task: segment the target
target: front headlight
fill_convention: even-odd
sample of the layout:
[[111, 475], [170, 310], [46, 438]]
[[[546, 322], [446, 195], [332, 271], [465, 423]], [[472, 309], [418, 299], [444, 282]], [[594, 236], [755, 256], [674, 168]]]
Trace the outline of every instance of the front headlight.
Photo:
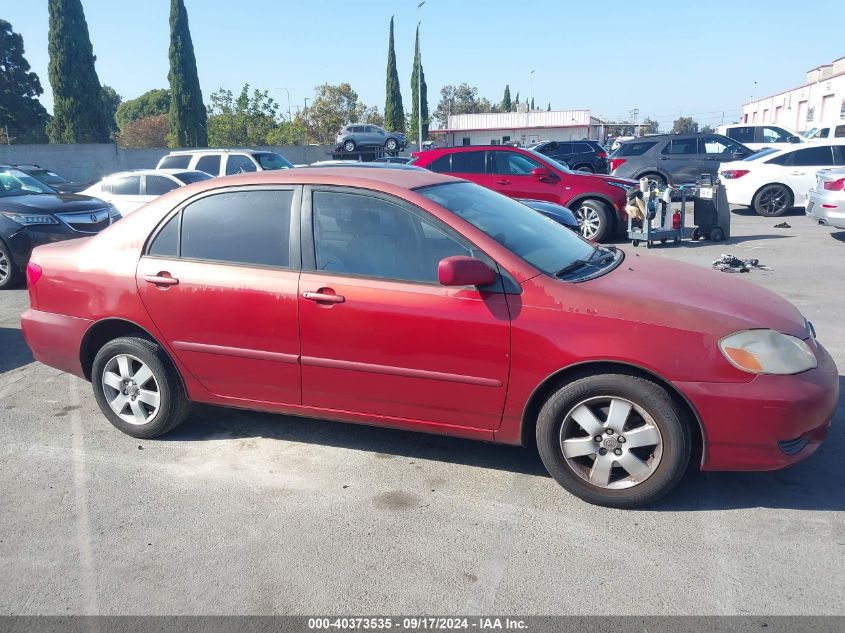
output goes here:
[[796, 374], [817, 367], [817, 360], [811, 349], [803, 340], [768, 329], [741, 331], [728, 336], [719, 341], [719, 346], [726, 359], [740, 370], [757, 374], [772, 374], [781, 375]]
[[11, 220], [23, 226], [40, 225], [44, 225], [59, 224], [58, 220], [54, 217], [50, 215], [24, 214], [5, 212], [1, 214]]

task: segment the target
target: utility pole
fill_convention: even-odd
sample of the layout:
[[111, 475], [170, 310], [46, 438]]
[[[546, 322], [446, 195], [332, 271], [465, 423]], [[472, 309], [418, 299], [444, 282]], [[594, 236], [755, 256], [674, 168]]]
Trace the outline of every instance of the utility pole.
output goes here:
[[533, 102], [534, 98], [533, 88], [534, 84], [534, 77], [535, 71], [533, 68], [530, 72], [530, 101], [529, 103]]
[[288, 89], [283, 87], [276, 87], [278, 88], [274, 88], [274, 90], [283, 90], [286, 92], [287, 98], [288, 107], [287, 107], [289, 123], [290, 121], [292, 124], [291, 107], [290, 94]]
[[629, 113], [633, 122], [634, 134], [635, 137], [638, 137], [637, 118], [639, 111], [636, 107]]
[[[417, 104], [418, 108], [417, 112], [418, 116], [418, 137], [419, 151], [423, 151], [423, 124], [422, 120], [423, 116], [421, 104], [422, 104], [421, 83], [422, 79], [421, 66], [421, 44], [419, 44], [420, 53], [418, 59], [417, 76], [418, 100]], [[417, 20], [418, 42], [421, 29], [420, 9], [426, 4], [426, 0], [424, 0], [418, 4], [417, 11]]]

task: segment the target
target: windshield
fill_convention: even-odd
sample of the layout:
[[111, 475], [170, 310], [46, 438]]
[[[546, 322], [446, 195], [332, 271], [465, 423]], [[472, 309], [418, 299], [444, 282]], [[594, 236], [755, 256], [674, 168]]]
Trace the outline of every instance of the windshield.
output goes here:
[[575, 261], [588, 259], [596, 250], [594, 246], [570, 230], [514, 200], [475, 184], [466, 182], [459, 182], [431, 186], [416, 190], [422, 195], [467, 221], [509, 250], [548, 275], [553, 275]]
[[214, 178], [212, 176], [204, 172], [198, 171], [190, 171], [188, 172], [183, 172], [174, 174], [174, 177], [186, 185]]
[[265, 153], [258, 153], [254, 154], [254, 157], [264, 170], [275, 170], [292, 168], [295, 166], [281, 155], [274, 153], [269, 152]]
[[54, 189], [34, 178], [18, 170], [10, 169], [0, 170], [0, 197], [5, 197], [38, 194], [53, 194], [57, 193]]
[[67, 183], [68, 181], [57, 174], [46, 170], [32, 170], [30, 175], [50, 185]]
[[565, 173], [574, 173], [568, 167], [561, 163], [541, 153], [534, 150], [527, 150], [536, 157], [541, 160], [553, 167]]

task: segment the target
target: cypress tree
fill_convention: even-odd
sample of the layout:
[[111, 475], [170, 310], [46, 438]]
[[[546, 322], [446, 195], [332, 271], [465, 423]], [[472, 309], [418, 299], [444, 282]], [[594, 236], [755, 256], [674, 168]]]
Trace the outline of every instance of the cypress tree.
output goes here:
[[518, 106], [520, 104], [520, 100], [519, 91], [517, 91], [516, 97], [515, 101], [514, 106]]
[[547, 111], [551, 111], [551, 106], [549, 101], [547, 108]]
[[394, 19], [392, 15], [390, 22], [388, 55], [386, 85], [386, 99], [384, 113], [384, 127], [389, 131], [405, 132], [405, 116], [398, 76], [394, 47]]
[[530, 109], [532, 112], [535, 108], [534, 100], [532, 96], [530, 103]]
[[[12, 24], [0, 18], [0, 136], [5, 137], [7, 129], [10, 137], [20, 142], [43, 142], [45, 126], [49, 116], [37, 97], [44, 92], [37, 74], [31, 71], [29, 63], [24, 56], [24, 45], [22, 36], [12, 30]], [[11, 142], [11, 139], [0, 138], [1, 143]]]
[[54, 112], [52, 121], [48, 124], [48, 133], [51, 143], [103, 143], [109, 141], [110, 132], [102, 96], [102, 88], [95, 69], [95, 59], [81, 0], [48, 0], [49, 22], [48, 48], [49, 56], [48, 74], [54, 97]]
[[[429, 117], [429, 112], [427, 100], [427, 88], [424, 71], [421, 62], [421, 58], [419, 38], [419, 26], [417, 26], [414, 64], [411, 81], [412, 87], [412, 97], [413, 101], [409, 133], [412, 135], [419, 135], [418, 112], [418, 108], [421, 104], [422, 112], [422, 142], [428, 137]], [[418, 97], [418, 86], [421, 91], [421, 97]]]
[[509, 86], [509, 84], [506, 84], [503, 97], [501, 104], [501, 108], [503, 112], [510, 112], [512, 109], [512, 104]]
[[169, 54], [170, 66], [168, 77], [171, 93], [169, 116], [170, 130], [170, 143], [174, 146], [189, 146], [203, 147], [207, 146], [207, 112], [204, 105], [197, 71], [195, 54], [190, 33], [187, 13], [183, 0], [171, 0], [170, 21], [170, 41]]

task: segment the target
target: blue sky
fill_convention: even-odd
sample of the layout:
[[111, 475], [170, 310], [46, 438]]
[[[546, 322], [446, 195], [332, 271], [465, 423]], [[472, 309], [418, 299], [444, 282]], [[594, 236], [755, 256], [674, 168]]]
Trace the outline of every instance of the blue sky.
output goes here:
[[[803, 2], [741, 0], [625, 2], [608, 0], [599, 3], [552, 0], [531, 3], [499, 0], [428, 0], [422, 11], [422, 53], [432, 111], [444, 84], [467, 82], [492, 101], [500, 100], [506, 83], [524, 99], [530, 92], [529, 72], [534, 69], [534, 98], [539, 107], [551, 102], [553, 109], [591, 109], [596, 116], [623, 117], [632, 109], [657, 119], [663, 130], [681, 113], [712, 124], [735, 119], [742, 102], [800, 84], [807, 70], [845, 55], [842, 21], [842, 0], [810, 0]], [[318, 0], [186, 0], [204, 98], [220, 87], [236, 90], [245, 82], [262, 89], [288, 88], [294, 112], [321, 82], [349, 82], [365, 103], [383, 109], [388, 22], [391, 14], [396, 16], [397, 62], [406, 109], [410, 109], [410, 79], [417, 0], [361, 0], [357, 2]], [[127, 100], [151, 88], [166, 87], [169, 0], [83, 0], [101, 82], [112, 86]], [[47, 73], [47, 0], [2, 0], [0, 13], [24, 38], [27, 57], [45, 87], [42, 103], [53, 109]], [[271, 90], [271, 95], [287, 109], [287, 96], [283, 90]]]

